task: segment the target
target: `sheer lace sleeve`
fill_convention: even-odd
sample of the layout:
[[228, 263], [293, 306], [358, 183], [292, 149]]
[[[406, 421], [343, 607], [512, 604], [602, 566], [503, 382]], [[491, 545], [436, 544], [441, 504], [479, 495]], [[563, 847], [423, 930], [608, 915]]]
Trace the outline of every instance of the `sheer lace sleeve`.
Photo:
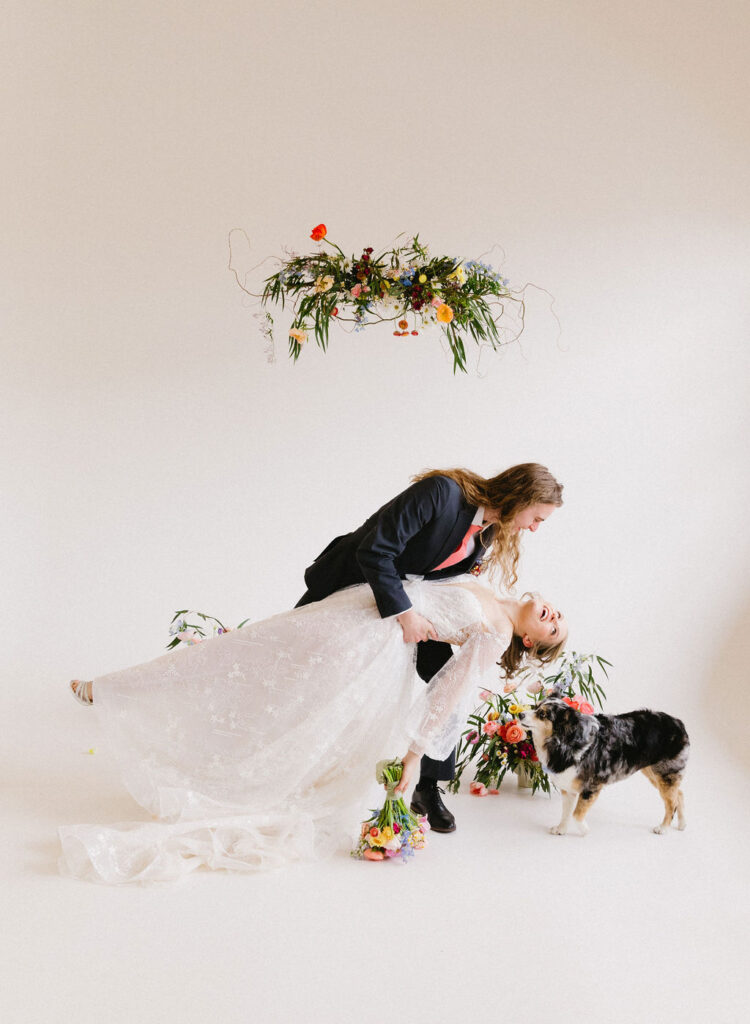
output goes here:
[[432, 679], [411, 709], [407, 724], [411, 750], [438, 760], [447, 758], [457, 743], [469, 715], [481, 702], [477, 691], [483, 689], [496, 690], [499, 673], [498, 661], [510, 643], [511, 636], [477, 629], [463, 644], [458, 652]]

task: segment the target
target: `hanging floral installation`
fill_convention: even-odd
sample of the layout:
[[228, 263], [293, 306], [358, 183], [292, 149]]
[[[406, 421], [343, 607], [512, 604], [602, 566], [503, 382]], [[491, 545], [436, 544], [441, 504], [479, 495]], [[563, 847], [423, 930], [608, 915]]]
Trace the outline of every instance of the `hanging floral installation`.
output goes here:
[[[523, 291], [511, 291], [508, 279], [481, 260], [463, 260], [448, 256], [432, 256], [416, 234], [410, 242], [377, 252], [369, 245], [357, 256], [348, 256], [329, 237], [325, 223], [317, 225], [311, 232], [310, 238], [321, 246], [317, 251], [303, 255], [292, 254], [264, 281], [261, 293], [250, 292], [230, 258], [230, 266], [243, 290], [259, 300], [263, 311], [256, 314], [263, 336], [272, 345], [274, 321], [267, 307], [291, 307], [292, 321], [288, 331], [289, 356], [296, 361], [311, 336], [324, 352], [328, 348], [331, 324], [351, 324], [357, 333], [374, 324], [393, 322], [396, 336], [406, 338], [434, 325], [439, 326], [453, 356], [453, 371], [467, 372], [466, 338], [480, 346], [488, 345], [495, 349], [519, 338], [523, 330], [525, 310]], [[516, 317], [511, 328], [500, 324], [508, 306], [512, 306]]]

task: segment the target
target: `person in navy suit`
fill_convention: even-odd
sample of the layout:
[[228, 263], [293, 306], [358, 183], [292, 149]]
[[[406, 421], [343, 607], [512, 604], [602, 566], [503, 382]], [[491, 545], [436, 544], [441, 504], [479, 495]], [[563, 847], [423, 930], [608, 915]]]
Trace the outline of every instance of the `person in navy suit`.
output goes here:
[[[464, 469], [432, 470], [415, 477], [411, 485], [368, 518], [356, 531], [334, 538], [303, 574], [307, 589], [297, 606], [319, 601], [342, 588], [366, 582], [371, 586], [381, 617], [397, 616], [406, 643], [417, 643], [417, 672], [427, 683], [452, 656], [451, 644], [440, 642], [431, 623], [411, 606], [401, 580], [414, 575], [430, 580], [488, 571], [509, 589], [516, 581], [521, 531], [534, 531], [562, 502], [562, 487], [543, 465], [525, 462], [487, 479]], [[420, 777], [412, 798], [412, 810], [426, 815], [434, 832], [454, 832], [455, 818], [442, 801], [437, 782], [455, 777], [455, 753], [442, 762], [423, 757]]]

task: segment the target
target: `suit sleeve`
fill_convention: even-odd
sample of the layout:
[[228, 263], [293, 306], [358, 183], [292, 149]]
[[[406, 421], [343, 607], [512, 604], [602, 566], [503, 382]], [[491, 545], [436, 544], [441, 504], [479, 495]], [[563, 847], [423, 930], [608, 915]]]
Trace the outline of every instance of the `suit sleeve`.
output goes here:
[[432, 477], [416, 483], [408, 488], [380, 513], [372, 529], [364, 538], [357, 551], [357, 560], [365, 579], [371, 586], [381, 618], [390, 617], [409, 609], [411, 603], [405, 592], [395, 563], [411, 538], [417, 535], [429, 523], [447, 513], [455, 516], [457, 496], [461, 493], [452, 480], [442, 477]]

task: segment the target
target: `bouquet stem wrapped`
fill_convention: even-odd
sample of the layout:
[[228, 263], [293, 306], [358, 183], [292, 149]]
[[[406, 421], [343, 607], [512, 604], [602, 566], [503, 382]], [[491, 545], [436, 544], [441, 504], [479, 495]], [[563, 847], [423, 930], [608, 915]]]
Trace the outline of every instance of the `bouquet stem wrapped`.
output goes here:
[[386, 786], [386, 798], [383, 807], [372, 811], [370, 817], [362, 823], [360, 839], [352, 854], [355, 858], [371, 860], [383, 860], [387, 858], [399, 858], [403, 861], [414, 855], [414, 851], [425, 847], [425, 834], [429, 828], [426, 817], [413, 814], [400, 795], [396, 794], [395, 789], [402, 777], [403, 763], [398, 759], [380, 761], [376, 766], [376, 781]]

